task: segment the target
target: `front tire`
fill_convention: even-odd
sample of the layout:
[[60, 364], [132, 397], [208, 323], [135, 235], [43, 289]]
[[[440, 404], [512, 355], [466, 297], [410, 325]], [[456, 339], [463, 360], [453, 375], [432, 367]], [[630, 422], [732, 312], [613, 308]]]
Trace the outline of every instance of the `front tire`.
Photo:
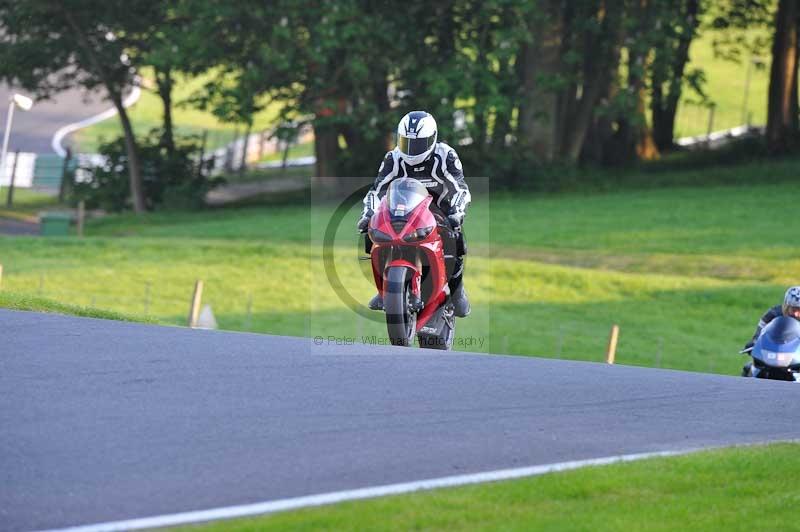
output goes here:
[[387, 287], [385, 287], [384, 304], [389, 339], [392, 345], [403, 346], [411, 346], [416, 330], [416, 314], [409, 311], [411, 296], [411, 285], [412, 271], [405, 267], [390, 267], [386, 276]]

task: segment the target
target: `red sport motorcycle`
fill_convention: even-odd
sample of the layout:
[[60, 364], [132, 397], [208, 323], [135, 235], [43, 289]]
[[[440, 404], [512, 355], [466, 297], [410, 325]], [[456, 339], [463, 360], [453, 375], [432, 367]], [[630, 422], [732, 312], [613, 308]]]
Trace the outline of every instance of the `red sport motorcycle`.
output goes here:
[[383, 299], [389, 339], [393, 345], [410, 346], [416, 334], [420, 347], [449, 350], [452, 346], [455, 328], [454, 308], [451, 299], [448, 281], [453, 271], [457, 237], [444, 214], [434, 202], [424, 185], [415, 179], [401, 178], [391, 182], [387, 193], [370, 221], [368, 233], [372, 243], [370, 257], [375, 284]]

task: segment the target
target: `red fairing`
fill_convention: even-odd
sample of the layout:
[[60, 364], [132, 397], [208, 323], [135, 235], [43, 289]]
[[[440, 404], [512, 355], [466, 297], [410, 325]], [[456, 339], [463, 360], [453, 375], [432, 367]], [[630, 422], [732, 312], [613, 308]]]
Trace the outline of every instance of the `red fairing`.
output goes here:
[[[394, 230], [385, 196], [370, 223], [370, 228], [380, 231], [392, 239], [388, 241], [378, 241], [374, 238], [371, 253], [371, 261], [374, 279], [378, 291], [384, 296], [384, 276], [389, 267], [397, 266], [406, 267], [413, 271], [412, 290], [424, 302], [424, 306], [417, 318], [416, 329], [422, 328], [438, 308], [446, 301], [447, 279], [444, 255], [444, 245], [437, 226], [436, 218], [429, 208], [433, 198], [429, 196], [413, 209], [399, 233]], [[408, 243], [404, 238], [427, 227], [434, 228], [424, 239]], [[426, 279], [422, 278], [422, 266], [430, 266]], [[424, 291], [423, 286], [429, 278], [430, 289]]]

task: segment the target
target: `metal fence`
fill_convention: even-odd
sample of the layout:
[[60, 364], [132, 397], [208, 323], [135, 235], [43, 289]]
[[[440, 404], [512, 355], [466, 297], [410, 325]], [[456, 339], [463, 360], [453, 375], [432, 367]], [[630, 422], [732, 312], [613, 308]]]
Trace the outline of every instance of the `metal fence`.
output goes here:
[[[100, 154], [84, 153], [71, 154], [68, 150], [65, 158], [54, 153], [44, 154], [16, 151], [8, 154], [0, 169], [0, 187], [9, 187], [13, 182], [14, 188], [27, 188], [57, 191], [61, 189], [63, 179], [68, 175], [79, 182], [89, 179], [88, 169], [104, 164], [104, 158]], [[203, 148], [197, 162], [210, 175], [218, 175], [247, 169], [258, 165], [263, 158], [272, 154], [286, 152], [293, 144], [313, 142], [313, 130], [309, 125], [299, 126], [292, 142], [286, 142], [279, 140], [274, 130], [266, 130], [239, 137], [218, 148], [207, 151]], [[313, 164], [313, 157], [299, 161], [303, 164]], [[278, 163], [259, 166], [280, 166], [281, 162]], [[204, 135], [203, 145], [208, 138]]]

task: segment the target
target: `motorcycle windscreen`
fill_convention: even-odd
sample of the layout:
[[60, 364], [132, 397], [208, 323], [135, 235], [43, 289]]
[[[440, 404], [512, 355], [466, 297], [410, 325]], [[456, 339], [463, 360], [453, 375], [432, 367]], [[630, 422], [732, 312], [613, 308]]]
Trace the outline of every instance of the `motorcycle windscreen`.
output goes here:
[[772, 342], [776, 344], [789, 344], [796, 341], [800, 343], [800, 322], [792, 317], [782, 316], [771, 321], [764, 329], [763, 334]]
[[421, 203], [428, 197], [428, 192], [425, 186], [415, 179], [405, 178], [400, 178], [391, 182], [387, 195], [387, 204], [392, 218], [405, 218]]

